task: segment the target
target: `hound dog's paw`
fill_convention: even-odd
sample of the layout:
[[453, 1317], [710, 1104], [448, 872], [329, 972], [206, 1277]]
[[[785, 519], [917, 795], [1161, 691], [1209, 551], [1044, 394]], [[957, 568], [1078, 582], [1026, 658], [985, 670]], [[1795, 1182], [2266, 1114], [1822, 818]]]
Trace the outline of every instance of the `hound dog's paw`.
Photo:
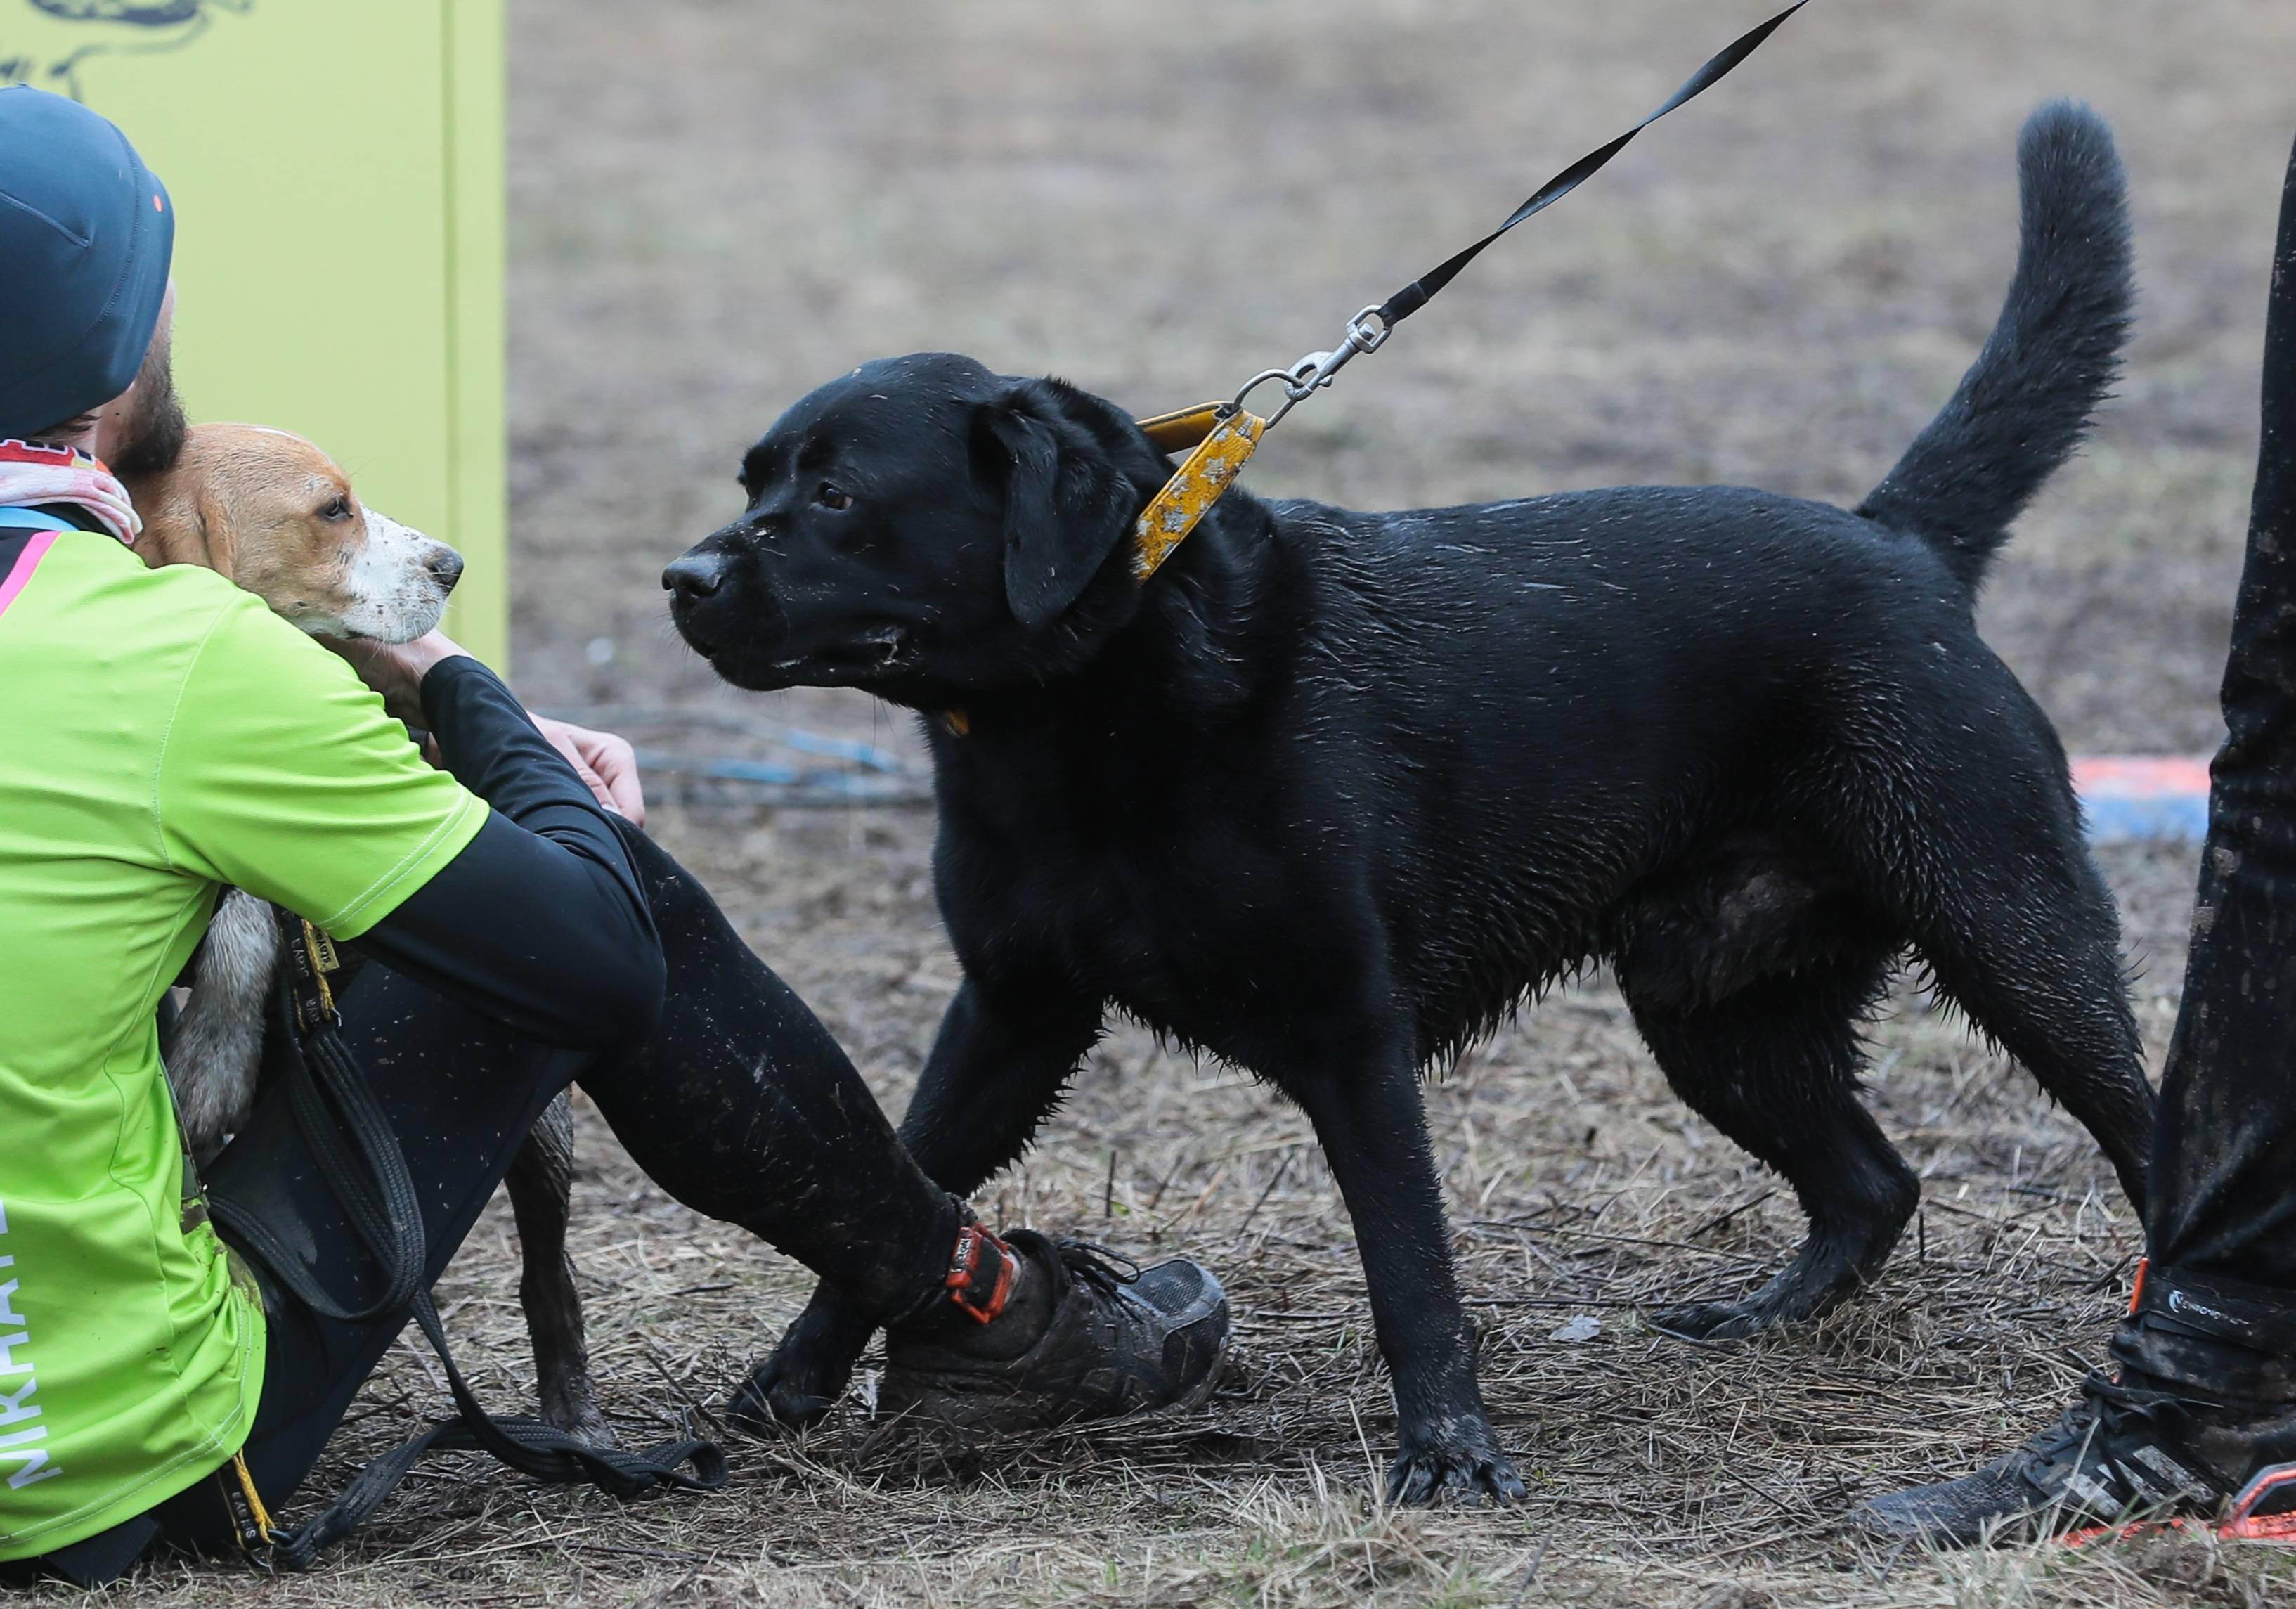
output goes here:
[[755, 1368], [728, 1402], [726, 1417], [735, 1425], [756, 1434], [779, 1428], [803, 1429], [824, 1418], [847, 1387], [855, 1364], [875, 1326], [849, 1311], [824, 1287], [785, 1333], [773, 1353]]
[[554, 1397], [545, 1392], [542, 1417], [548, 1423], [588, 1447], [601, 1449], [618, 1449], [621, 1446], [614, 1431], [586, 1389], [579, 1392]]
[[1497, 1448], [1495, 1434], [1487, 1422], [1454, 1422], [1412, 1435], [1387, 1472], [1387, 1497], [1394, 1504], [1414, 1506], [1449, 1503], [1507, 1504], [1525, 1498], [1528, 1490], [1508, 1458]]

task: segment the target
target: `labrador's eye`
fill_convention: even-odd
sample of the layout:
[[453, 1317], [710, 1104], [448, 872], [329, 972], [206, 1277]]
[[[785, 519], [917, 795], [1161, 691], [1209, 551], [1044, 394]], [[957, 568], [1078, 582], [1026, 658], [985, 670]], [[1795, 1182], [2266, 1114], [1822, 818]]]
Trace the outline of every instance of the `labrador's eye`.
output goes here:
[[318, 510], [319, 517], [331, 522], [339, 522], [350, 518], [351, 509], [347, 499], [338, 496]]
[[842, 511], [853, 506], [854, 497], [832, 483], [824, 482], [817, 492], [816, 500], [818, 505], [833, 511]]

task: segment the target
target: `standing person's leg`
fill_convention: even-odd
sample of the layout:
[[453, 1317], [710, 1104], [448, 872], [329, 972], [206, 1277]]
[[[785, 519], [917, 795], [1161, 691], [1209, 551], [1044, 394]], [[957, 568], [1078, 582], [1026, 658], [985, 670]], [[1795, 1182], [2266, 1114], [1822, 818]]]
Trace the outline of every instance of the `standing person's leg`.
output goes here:
[[2212, 798], [2181, 1008], [2166, 1068], [2150, 1178], [2149, 1260], [2136, 1301], [2112, 1342], [2119, 1380], [2093, 1380], [2081, 1402], [2020, 1451], [1969, 1478], [1880, 1498], [1858, 1511], [1861, 1523], [1889, 1533], [1969, 1542], [2002, 1525], [2068, 1527], [2143, 1510], [2210, 1511], [2264, 1465], [2296, 1458], [2296, 153], [2292, 155], [2280, 214], [2262, 375], [2262, 437], [2244, 565], [2221, 697], [2228, 734], [2212, 768]]

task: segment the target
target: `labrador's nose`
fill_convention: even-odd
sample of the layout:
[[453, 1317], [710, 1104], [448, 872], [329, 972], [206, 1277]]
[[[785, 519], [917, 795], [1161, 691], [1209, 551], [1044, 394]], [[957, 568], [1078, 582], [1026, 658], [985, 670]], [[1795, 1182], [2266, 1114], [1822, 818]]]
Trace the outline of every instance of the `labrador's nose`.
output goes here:
[[463, 571], [464, 562], [457, 551], [440, 544], [424, 560], [424, 567], [443, 593], [451, 593]]
[[678, 602], [694, 603], [714, 596], [722, 587], [729, 564], [723, 554], [691, 552], [672, 562], [662, 573], [662, 586], [676, 595]]

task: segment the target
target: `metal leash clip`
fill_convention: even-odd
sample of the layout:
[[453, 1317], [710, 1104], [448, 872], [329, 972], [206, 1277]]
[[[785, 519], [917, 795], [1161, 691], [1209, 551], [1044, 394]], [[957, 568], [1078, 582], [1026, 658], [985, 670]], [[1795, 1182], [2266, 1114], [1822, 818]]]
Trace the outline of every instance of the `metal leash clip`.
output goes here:
[[[1393, 332], [1393, 324], [1377, 305], [1364, 308], [1348, 322], [1341, 343], [1332, 350], [1308, 353], [1288, 367], [1260, 371], [1226, 403], [1209, 404], [1137, 421], [1153, 446], [1168, 453], [1187, 449], [1191, 454], [1142, 512], [1134, 524], [1133, 571], [1144, 583], [1160, 567], [1226, 490], [1269, 430], [1300, 402], [1332, 382], [1338, 371], [1358, 354], [1378, 350]], [[1264, 420], [1243, 406], [1251, 391], [1270, 382], [1282, 384], [1286, 400]], [[951, 726], [960, 736], [967, 727]]]
[[1263, 370], [1248, 380], [1223, 410], [1224, 416], [1241, 410], [1247, 396], [1271, 381], [1283, 383], [1286, 399], [1267, 420], [1267, 429], [1280, 422], [1297, 404], [1332, 383], [1338, 372], [1359, 354], [1377, 351], [1393, 332], [1394, 327], [1376, 303], [1362, 308], [1348, 321], [1341, 341], [1334, 349], [1308, 353], [1288, 367]]

